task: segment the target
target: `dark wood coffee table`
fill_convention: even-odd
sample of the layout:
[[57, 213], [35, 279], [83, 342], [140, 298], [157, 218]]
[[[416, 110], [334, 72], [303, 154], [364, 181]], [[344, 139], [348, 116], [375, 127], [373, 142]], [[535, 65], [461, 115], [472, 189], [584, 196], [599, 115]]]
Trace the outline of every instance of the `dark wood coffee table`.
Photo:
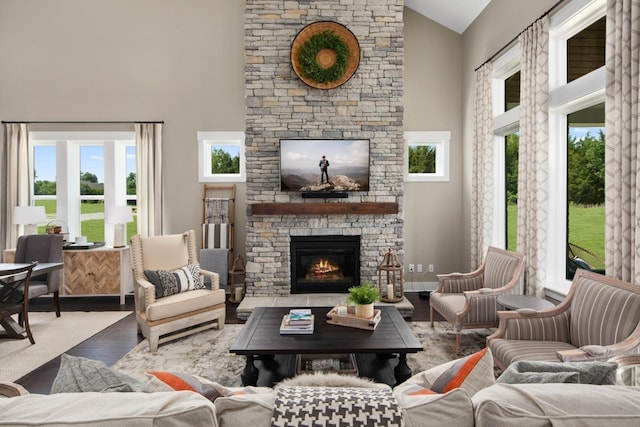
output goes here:
[[[398, 354], [396, 365], [393, 369], [394, 379], [381, 381], [398, 385], [413, 374], [406, 361], [407, 354], [422, 351], [423, 347], [397, 309], [392, 306], [380, 306], [382, 319], [375, 330], [367, 330], [328, 324], [326, 315], [333, 307], [313, 307], [312, 312], [315, 316], [314, 333], [307, 335], [280, 335], [279, 328], [283, 317], [292, 307], [257, 307], [250, 316], [240, 334], [231, 347], [229, 352], [246, 356], [246, 365], [241, 376], [244, 385], [257, 385], [261, 370], [278, 370], [281, 378], [295, 375], [295, 355], [300, 354], [356, 354], [360, 375], [380, 380], [379, 371], [389, 368], [389, 364], [396, 359], [395, 354]], [[274, 382], [282, 379], [275, 375], [269, 382]], [[275, 359], [277, 355], [287, 356]], [[262, 361], [257, 368], [258, 360]]]

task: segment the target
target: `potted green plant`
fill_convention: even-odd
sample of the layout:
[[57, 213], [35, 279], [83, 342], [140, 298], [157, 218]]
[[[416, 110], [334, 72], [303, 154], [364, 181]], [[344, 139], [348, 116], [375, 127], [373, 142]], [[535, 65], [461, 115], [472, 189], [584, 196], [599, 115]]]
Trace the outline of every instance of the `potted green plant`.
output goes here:
[[364, 318], [372, 318], [374, 314], [374, 303], [380, 300], [379, 292], [372, 282], [366, 280], [362, 285], [349, 288], [349, 294], [346, 301], [355, 305], [355, 313], [357, 317]]

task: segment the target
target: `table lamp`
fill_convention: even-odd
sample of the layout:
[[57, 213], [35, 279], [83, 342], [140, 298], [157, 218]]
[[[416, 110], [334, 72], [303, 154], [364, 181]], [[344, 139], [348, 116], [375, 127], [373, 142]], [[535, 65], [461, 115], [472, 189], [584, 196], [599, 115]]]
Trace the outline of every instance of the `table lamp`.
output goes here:
[[14, 209], [14, 216], [13, 223], [19, 225], [24, 225], [24, 235], [37, 234], [37, 227], [39, 223], [47, 222], [46, 214], [44, 206], [16, 206]]
[[114, 224], [114, 236], [113, 247], [117, 248], [126, 247], [126, 223], [133, 221], [133, 215], [131, 207], [127, 206], [106, 206], [105, 211], [105, 222], [107, 223]]

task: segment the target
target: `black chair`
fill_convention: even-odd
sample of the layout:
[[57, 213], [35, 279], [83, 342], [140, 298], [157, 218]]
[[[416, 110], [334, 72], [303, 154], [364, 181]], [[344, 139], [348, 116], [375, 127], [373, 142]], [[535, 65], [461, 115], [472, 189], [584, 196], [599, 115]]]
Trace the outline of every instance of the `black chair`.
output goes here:
[[29, 300], [28, 295], [33, 268], [38, 263], [33, 263], [24, 267], [0, 270], [0, 324], [7, 332], [7, 336], [14, 338], [24, 338], [22, 328], [13, 320], [12, 315], [17, 314], [22, 318], [24, 330], [31, 343], [36, 344], [30, 329], [28, 317], [28, 306]]
[[[44, 234], [40, 235], [33, 235], [21, 236], [18, 238], [14, 261], [16, 263], [30, 263], [35, 261], [40, 263], [63, 262], [63, 235], [59, 234]], [[60, 318], [59, 290], [62, 277], [62, 271], [58, 270], [33, 277], [30, 284], [28, 295], [29, 300], [43, 295], [52, 294], [56, 311], [56, 316]]]

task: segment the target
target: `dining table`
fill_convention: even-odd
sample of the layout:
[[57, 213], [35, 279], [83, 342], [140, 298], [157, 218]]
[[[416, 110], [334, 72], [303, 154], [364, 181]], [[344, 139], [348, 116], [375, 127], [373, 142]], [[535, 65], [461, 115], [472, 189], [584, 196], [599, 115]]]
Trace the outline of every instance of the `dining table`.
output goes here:
[[[3, 276], [1, 272], [27, 267], [31, 263], [0, 263], [0, 303], [8, 301], [15, 292], [22, 292], [15, 290], [22, 284], [21, 277], [15, 275]], [[0, 324], [5, 329], [7, 337], [21, 339], [26, 338], [24, 328], [17, 323], [10, 315], [0, 319]], [[59, 270], [63, 268], [63, 262], [37, 262], [33, 269], [31, 276], [31, 281], [35, 277], [46, 274], [53, 271]]]

